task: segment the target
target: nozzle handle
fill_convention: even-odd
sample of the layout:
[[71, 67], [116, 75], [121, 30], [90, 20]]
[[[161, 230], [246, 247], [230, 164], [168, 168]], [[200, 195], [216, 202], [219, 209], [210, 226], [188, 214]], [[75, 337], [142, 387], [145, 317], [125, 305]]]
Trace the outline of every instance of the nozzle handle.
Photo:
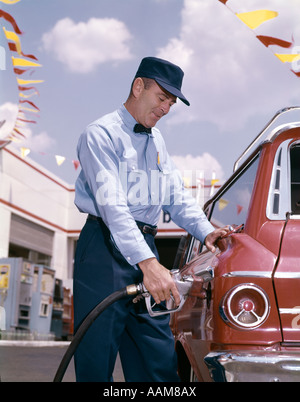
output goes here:
[[[171, 270], [170, 272], [175, 283], [180, 296], [180, 302], [177, 307], [171, 294], [171, 300], [166, 301], [166, 307], [160, 304], [158, 306], [156, 303], [152, 304], [151, 296], [143, 284], [143, 288], [145, 291], [143, 294], [148, 312], [151, 317], [159, 316], [176, 312], [181, 310], [183, 306], [188, 295], [188, 293], [192, 285], [193, 281], [192, 276], [188, 275], [182, 277], [179, 270]], [[155, 306], [159, 307], [159, 310], [154, 310]]]

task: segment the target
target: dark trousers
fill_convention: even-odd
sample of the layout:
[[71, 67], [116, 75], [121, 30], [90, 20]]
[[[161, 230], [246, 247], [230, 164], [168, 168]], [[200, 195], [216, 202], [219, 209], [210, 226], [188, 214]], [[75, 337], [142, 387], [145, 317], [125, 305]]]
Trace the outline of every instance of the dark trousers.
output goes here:
[[[122, 364], [125, 380], [138, 382], [147, 381], [178, 381], [177, 370], [177, 362], [173, 338], [169, 325], [169, 314], [153, 318], [149, 316], [143, 300], [135, 304], [130, 297], [116, 302], [106, 309], [94, 322], [85, 335], [75, 353], [75, 368], [77, 381], [93, 382], [101, 382], [112, 381], [112, 375], [117, 354], [119, 352]], [[75, 331], [89, 312], [101, 301], [110, 294], [130, 284], [142, 282], [142, 272], [129, 265], [119, 252], [111, 240], [109, 232], [103, 222], [88, 219], [81, 233], [76, 250], [74, 277], [74, 327]], [[157, 254], [153, 236], [145, 233], [145, 238], [153, 252]]]

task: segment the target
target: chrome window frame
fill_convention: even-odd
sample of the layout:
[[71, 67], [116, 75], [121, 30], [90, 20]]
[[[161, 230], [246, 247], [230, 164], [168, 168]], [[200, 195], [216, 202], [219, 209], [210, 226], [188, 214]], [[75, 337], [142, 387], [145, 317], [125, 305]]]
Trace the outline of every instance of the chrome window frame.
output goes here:
[[[266, 210], [266, 215], [269, 220], [273, 221], [286, 220], [287, 214], [291, 214], [291, 177], [290, 154], [291, 147], [295, 145], [300, 144], [300, 140], [293, 141], [292, 139], [288, 139], [281, 144], [278, 148], [275, 155], [270, 185]], [[278, 205], [278, 213], [274, 209], [275, 197], [279, 198]], [[292, 215], [291, 219], [300, 219], [300, 215]], [[279, 182], [279, 188], [277, 187], [278, 174], [280, 175]], [[281, 160], [279, 166], [278, 160], [281, 153]]]
[[[270, 185], [269, 188], [268, 200], [266, 210], [266, 215], [269, 220], [286, 220], [286, 215], [290, 210], [290, 203], [291, 197], [290, 182], [289, 149], [289, 145], [292, 139], [288, 139], [279, 146], [275, 155]], [[276, 197], [279, 197], [278, 212], [274, 209], [275, 201]], [[278, 177], [278, 173], [280, 177], [279, 187], [276, 186], [276, 182]], [[279, 156], [281, 160], [279, 164]]]

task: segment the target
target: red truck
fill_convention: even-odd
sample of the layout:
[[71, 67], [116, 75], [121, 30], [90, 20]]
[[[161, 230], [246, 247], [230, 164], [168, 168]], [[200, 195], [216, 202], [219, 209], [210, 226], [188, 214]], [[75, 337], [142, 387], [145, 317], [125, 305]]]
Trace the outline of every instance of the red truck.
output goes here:
[[[300, 107], [289, 107], [278, 112], [235, 163], [233, 175], [203, 207], [214, 227], [232, 225], [232, 231], [218, 242], [218, 248], [214, 254], [208, 252], [200, 242], [191, 236], [186, 237], [178, 250], [177, 259], [181, 275], [193, 275], [195, 279], [203, 278], [204, 282], [195, 280], [191, 290], [182, 309], [172, 315], [170, 324], [175, 338], [179, 373], [183, 381], [249, 382], [254, 381], [300, 381]], [[294, 122], [292, 117], [299, 114]]]

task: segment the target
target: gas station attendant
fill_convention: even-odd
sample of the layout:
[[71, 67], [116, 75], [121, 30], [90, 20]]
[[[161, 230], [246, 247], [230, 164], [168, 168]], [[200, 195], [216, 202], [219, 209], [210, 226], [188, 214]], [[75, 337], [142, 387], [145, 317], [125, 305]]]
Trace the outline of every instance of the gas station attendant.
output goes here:
[[[162, 136], [155, 124], [169, 112], [178, 99], [189, 105], [181, 90], [183, 75], [181, 68], [165, 60], [153, 57], [146, 57], [141, 62], [134, 78], [129, 96], [125, 103], [116, 110], [89, 124], [81, 136], [77, 147], [81, 168], [75, 187], [75, 203], [80, 212], [87, 213], [88, 217], [79, 237], [75, 258], [74, 281], [74, 325], [75, 331], [88, 313], [102, 300], [110, 294], [130, 284], [143, 282], [157, 304], [169, 299], [171, 294], [179, 304], [179, 295], [168, 269], [161, 265], [154, 240], [157, 225], [162, 209], [169, 213], [174, 222], [204, 243], [209, 250], [214, 251], [214, 244], [218, 238], [226, 233], [226, 229], [214, 229], [195, 200], [184, 187], [181, 178], [168, 153]], [[75, 354], [76, 381], [111, 381], [117, 354], [119, 352], [126, 381], [178, 381], [176, 356], [173, 337], [169, 325], [169, 315], [150, 317], [143, 301], [134, 304], [126, 298], [110, 306], [90, 327]]]

